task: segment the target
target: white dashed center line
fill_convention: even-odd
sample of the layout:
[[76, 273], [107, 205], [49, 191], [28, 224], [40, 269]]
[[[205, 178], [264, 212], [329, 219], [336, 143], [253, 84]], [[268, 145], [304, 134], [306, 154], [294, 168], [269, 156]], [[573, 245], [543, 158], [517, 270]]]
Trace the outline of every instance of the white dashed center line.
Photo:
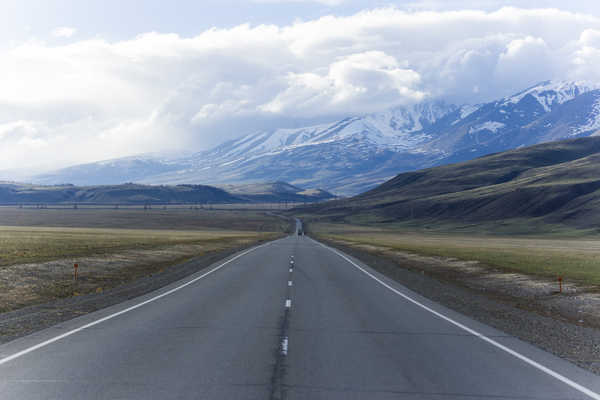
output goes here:
[[288, 286], [291, 287], [292, 285], [292, 281], [288, 281]]
[[281, 345], [281, 351], [284, 356], [287, 355], [288, 351], [288, 338], [287, 336], [283, 338]]
[[287, 308], [291, 308], [291, 300], [289, 299], [287, 299], [285, 303], [285, 307]]

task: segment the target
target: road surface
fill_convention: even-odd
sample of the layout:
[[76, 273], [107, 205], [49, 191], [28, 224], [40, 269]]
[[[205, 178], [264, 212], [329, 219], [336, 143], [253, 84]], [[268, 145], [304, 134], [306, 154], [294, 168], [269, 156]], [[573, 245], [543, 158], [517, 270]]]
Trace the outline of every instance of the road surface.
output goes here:
[[85, 316], [0, 346], [0, 399], [374, 399], [600, 399], [600, 378], [492, 328], [478, 323], [418, 296], [402, 286], [387, 279], [349, 256], [325, 247], [306, 236], [294, 235], [238, 254], [184, 280], [142, 297]]

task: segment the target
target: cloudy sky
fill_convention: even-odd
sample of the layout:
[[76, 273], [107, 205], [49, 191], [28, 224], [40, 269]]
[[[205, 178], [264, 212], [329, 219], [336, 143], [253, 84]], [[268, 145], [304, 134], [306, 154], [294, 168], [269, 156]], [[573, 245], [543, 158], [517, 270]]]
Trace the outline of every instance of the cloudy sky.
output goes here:
[[501, 97], [545, 79], [600, 81], [600, 2], [592, 1], [506, 1], [465, 1], [261, 0], [147, 1], [121, 0], [0, 0], [0, 113], [0, 171], [21, 168], [47, 169], [140, 153], [205, 149], [227, 139], [256, 130], [299, 126], [436, 98], [455, 103], [476, 103]]

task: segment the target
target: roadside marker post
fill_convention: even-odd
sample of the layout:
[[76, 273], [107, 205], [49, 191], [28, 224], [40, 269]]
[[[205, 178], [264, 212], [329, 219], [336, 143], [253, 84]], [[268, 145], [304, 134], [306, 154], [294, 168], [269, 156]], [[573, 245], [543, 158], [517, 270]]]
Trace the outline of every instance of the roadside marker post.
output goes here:
[[559, 293], [562, 293], [563, 290], [562, 285], [563, 280], [562, 276], [560, 276], [558, 277], [559, 287]]
[[78, 263], [74, 263], [74, 280], [77, 281], [78, 277]]

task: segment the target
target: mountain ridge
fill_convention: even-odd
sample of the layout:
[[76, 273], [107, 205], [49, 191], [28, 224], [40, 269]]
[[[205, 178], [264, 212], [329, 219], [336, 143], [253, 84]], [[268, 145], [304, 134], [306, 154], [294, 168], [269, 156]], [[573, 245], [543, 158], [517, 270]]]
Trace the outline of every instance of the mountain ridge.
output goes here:
[[156, 157], [117, 160], [111, 164], [93, 163], [71, 167], [52, 173], [34, 177], [33, 181], [41, 183], [114, 183], [120, 180], [151, 184], [201, 183], [205, 184], [252, 183], [281, 180], [305, 187], [319, 187], [342, 194], [351, 195], [370, 189], [401, 172], [472, 159], [483, 155], [543, 142], [567, 138], [594, 135], [600, 128], [600, 86], [585, 82], [545, 81], [512, 95], [483, 104], [458, 106], [438, 101], [430, 101], [361, 116], [353, 116], [330, 123], [291, 129], [286, 128], [251, 133], [225, 142], [212, 149], [179, 157], [163, 159]]

